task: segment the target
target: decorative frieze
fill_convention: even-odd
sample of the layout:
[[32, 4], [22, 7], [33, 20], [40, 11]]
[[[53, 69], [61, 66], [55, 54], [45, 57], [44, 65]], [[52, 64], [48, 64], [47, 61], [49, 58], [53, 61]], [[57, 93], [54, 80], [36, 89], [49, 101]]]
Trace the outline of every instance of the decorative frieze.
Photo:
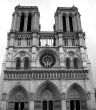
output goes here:
[[75, 80], [73, 79], [78, 80], [88, 79], [88, 70], [79, 69], [75, 70], [76, 69], [72, 70], [51, 70], [45, 69], [47, 70], [5, 70], [4, 73], [4, 79], [7, 80], [24, 80], [39, 79], [52, 79], [52, 80], [57, 79], [61, 79], [70, 80], [72, 79]]

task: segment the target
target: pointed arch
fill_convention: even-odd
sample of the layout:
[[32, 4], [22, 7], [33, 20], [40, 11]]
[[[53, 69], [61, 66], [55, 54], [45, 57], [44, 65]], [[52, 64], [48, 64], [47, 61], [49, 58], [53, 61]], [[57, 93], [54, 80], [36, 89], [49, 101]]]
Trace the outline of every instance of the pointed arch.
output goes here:
[[20, 69], [21, 67], [21, 60], [18, 56], [16, 59], [16, 69]]
[[70, 69], [71, 61], [71, 59], [67, 57], [66, 60], [66, 68], [69, 69]]
[[20, 23], [20, 27], [19, 31], [21, 31], [22, 32], [24, 28], [24, 21], [25, 17], [24, 13], [22, 13]]
[[75, 57], [73, 59], [73, 65], [74, 69], [78, 69], [79, 67], [79, 59]]
[[16, 85], [15, 87], [11, 89], [8, 95], [8, 101], [24, 101], [22, 102], [27, 101], [28, 101], [28, 93], [25, 88], [21, 85]]
[[24, 69], [29, 69], [30, 65], [30, 62], [28, 57], [25, 57], [24, 60]]
[[66, 16], [64, 14], [62, 17], [63, 27], [63, 31], [66, 32]]
[[73, 97], [74, 98], [86, 99], [86, 94], [85, 96], [84, 90], [79, 84], [75, 83], [73, 84], [72, 84], [69, 88], [66, 93], [67, 93], [66, 96], [67, 99], [69, 99]]
[[30, 12], [29, 14], [28, 17], [27, 29], [27, 31], [31, 31], [31, 21], [32, 17]]
[[74, 31], [73, 30], [73, 24], [72, 17], [73, 16], [69, 15], [69, 22], [70, 32]]
[[[58, 99], [59, 100], [60, 99], [60, 91], [58, 90], [57, 86], [53, 83], [49, 81], [46, 81], [41, 84], [37, 89], [35, 93], [35, 97], [38, 100], [38, 97], [39, 99], [42, 99], [42, 98], [47, 100], [47, 96], [44, 95], [48, 94], [49, 96], [48, 97], [50, 98], [50, 95], [52, 99]], [[45, 96], [45, 97], [44, 96]]]

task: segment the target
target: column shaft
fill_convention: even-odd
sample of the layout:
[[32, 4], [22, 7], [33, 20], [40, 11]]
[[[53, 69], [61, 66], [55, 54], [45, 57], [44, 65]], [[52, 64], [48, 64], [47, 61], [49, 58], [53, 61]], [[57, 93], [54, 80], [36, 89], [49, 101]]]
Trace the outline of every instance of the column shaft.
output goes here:
[[29, 106], [29, 110], [34, 110], [34, 101], [30, 101]]
[[74, 31], [77, 31], [77, 22], [75, 14], [73, 17], [73, 27]]
[[81, 22], [79, 12], [77, 15], [77, 19], [78, 27], [78, 31], [82, 31]]
[[27, 31], [27, 27], [28, 21], [28, 15], [25, 15], [24, 24], [24, 31]]
[[33, 15], [32, 13], [31, 15], [31, 31], [33, 31], [34, 27]]
[[69, 15], [67, 15], [66, 18], [66, 27], [68, 33], [70, 31], [69, 22]]
[[39, 17], [38, 13], [34, 13], [36, 14], [33, 16], [35, 16], [34, 23], [34, 30], [38, 30], [39, 32]]
[[62, 15], [60, 13], [58, 16], [58, 25], [59, 23], [58, 27], [59, 29], [57, 30], [63, 31], [63, 26], [62, 19]]
[[62, 107], [61, 105], [62, 109], [60, 110], [66, 110], [66, 102], [67, 101], [63, 100], [61, 102]]
[[17, 15], [16, 11], [13, 15], [12, 24], [11, 30], [12, 28], [12, 30], [16, 30], [16, 25], [17, 21], [16, 23], [17, 19]]
[[55, 18], [55, 30], [58, 31], [58, 24], [59, 26], [58, 22], [59, 18], [58, 20], [58, 15], [56, 15]]
[[21, 16], [19, 15], [18, 14], [17, 20], [16, 31], [19, 31], [20, 27]]

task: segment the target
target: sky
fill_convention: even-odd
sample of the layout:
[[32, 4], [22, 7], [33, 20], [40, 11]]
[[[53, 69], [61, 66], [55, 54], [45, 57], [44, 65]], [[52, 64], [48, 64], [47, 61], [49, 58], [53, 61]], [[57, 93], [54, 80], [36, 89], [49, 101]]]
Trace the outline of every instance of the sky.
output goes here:
[[[6, 53], [7, 39], [7, 34], [10, 30], [11, 29], [12, 15], [13, 11], [14, 13], [14, 8], [16, 5], [27, 6], [38, 6], [40, 14], [40, 17], [41, 31], [53, 31], [54, 18], [54, 14], [58, 6], [59, 7], [72, 7], [73, 5], [77, 7], [81, 15], [81, 18], [82, 28], [86, 35], [86, 42], [88, 57], [91, 63], [92, 73], [94, 78], [94, 82], [96, 82], [95, 80], [96, 78], [96, 34], [95, 36], [96, 28], [96, 0], [0, 0], [0, 70], [2, 67], [2, 63], [4, 59]], [[95, 86], [96, 88], [96, 83]]]

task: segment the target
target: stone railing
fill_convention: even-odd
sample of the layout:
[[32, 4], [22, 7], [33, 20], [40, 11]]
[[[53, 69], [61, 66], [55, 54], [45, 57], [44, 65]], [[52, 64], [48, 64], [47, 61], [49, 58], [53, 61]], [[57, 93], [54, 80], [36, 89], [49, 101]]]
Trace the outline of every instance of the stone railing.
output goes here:
[[7, 80], [24, 80], [39, 79], [54, 79], [52, 80], [57, 79], [63, 79], [67, 80], [68, 78], [68, 80], [73, 79], [77, 79], [75, 80], [80, 79], [78, 80], [88, 79], [88, 70], [84, 70], [83, 69], [79, 70], [5, 70], [4, 73], [4, 79]]

